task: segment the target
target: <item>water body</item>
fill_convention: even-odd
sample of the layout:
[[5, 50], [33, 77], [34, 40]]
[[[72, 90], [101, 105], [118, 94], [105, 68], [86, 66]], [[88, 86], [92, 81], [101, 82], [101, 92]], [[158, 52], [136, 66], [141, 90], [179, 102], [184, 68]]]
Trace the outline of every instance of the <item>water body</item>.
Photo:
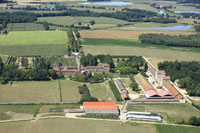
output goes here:
[[181, 25], [182, 26], [175, 26], [161, 27], [155, 27], [141, 28], [130, 28], [128, 29], [137, 30], [165, 30], [168, 31], [166, 30], [171, 31], [183, 31], [188, 30], [193, 26], [187, 25], [189, 26], [185, 26]]
[[185, 13], [189, 13], [200, 14], [200, 12], [198, 11], [175, 11], [173, 12], [178, 14]]
[[131, 5], [134, 3], [130, 2], [83, 2], [85, 3], [81, 3], [79, 4], [86, 5], [97, 5], [110, 6], [120, 6]]

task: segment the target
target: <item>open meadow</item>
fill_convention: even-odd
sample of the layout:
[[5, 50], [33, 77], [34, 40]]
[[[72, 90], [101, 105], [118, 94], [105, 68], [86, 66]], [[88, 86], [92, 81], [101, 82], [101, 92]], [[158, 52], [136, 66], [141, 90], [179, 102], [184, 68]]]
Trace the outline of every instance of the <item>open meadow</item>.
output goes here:
[[108, 81], [106, 81], [102, 83], [92, 84], [88, 84], [88, 87], [92, 96], [98, 98], [99, 101], [115, 101], [115, 98], [112, 91], [111, 90], [110, 85], [109, 87]]
[[0, 36], [0, 54], [9, 55], [22, 56], [41, 55], [63, 55], [67, 53], [66, 48], [67, 42], [68, 40], [66, 32], [62, 31], [12, 31], [14, 32], [9, 32], [9, 34], [8, 35]]
[[199, 52], [195, 52], [177, 51], [176, 51], [175, 47], [174, 50], [166, 49], [156, 49], [153, 47], [142, 48], [140, 47], [133, 47], [115, 46], [94, 46], [84, 45], [83, 48], [85, 52], [86, 53], [90, 53], [95, 55], [102, 54], [119, 55], [125, 55], [129, 56], [133, 55], [138, 56], [143, 56], [148, 58], [152, 58], [166, 60], [171, 60], [188, 61], [200, 61], [200, 54]]
[[156, 104], [149, 103], [151, 104], [145, 103], [147, 104], [129, 104], [127, 110], [130, 111], [135, 111], [150, 112], [161, 113], [164, 118], [164, 121], [166, 121], [170, 123], [177, 123], [183, 121], [183, 120], [187, 122], [190, 117], [195, 116], [200, 117], [200, 111], [189, 104], [185, 104], [169, 103], [164, 103], [166, 104], [160, 103], [154, 103]]

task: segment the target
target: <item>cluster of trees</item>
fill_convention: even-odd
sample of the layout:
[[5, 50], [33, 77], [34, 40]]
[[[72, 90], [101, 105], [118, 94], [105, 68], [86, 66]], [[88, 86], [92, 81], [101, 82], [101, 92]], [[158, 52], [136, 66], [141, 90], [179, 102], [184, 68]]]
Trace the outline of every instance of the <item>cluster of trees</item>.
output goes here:
[[188, 122], [188, 124], [195, 126], [200, 126], [200, 117], [198, 118], [195, 116], [192, 117], [191, 116]]
[[200, 33], [200, 25], [195, 25], [194, 28], [196, 32]]
[[93, 75], [90, 73], [86, 75], [79, 75], [77, 74], [70, 78], [73, 79], [71, 80], [82, 82], [98, 83], [100, 83], [104, 81], [104, 75], [101, 73], [94, 73]]
[[140, 56], [136, 57], [138, 56], [133, 56], [131, 57], [126, 60], [125, 59], [119, 60], [118, 58], [117, 62], [117, 66], [116, 71], [117, 69], [120, 73], [121, 74], [137, 74], [139, 70], [140, 71], [142, 70], [139, 68], [145, 65], [145, 63], [144, 59]]
[[150, 19], [150, 22], [161, 23], [165, 24], [170, 23], [176, 23], [178, 22], [174, 19], [167, 18], [161, 17], [157, 18], [154, 18]]
[[84, 56], [80, 59], [80, 63], [84, 66], [97, 66], [98, 65], [97, 58], [94, 56], [90, 54], [86, 55], [88, 56]]
[[139, 38], [142, 43], [146, 43], [160, 45], [172, 46], [185, 47], [196, 47], [200, 48], [200, 34], [186, 35], [172, 36], [161, 34], [155, 34], [149, 33], [147, 34], [143, 34], [139, 36]]
[[[70, 27], [67, 32], [68, 40], [68, 48], [67, 46], [68, 55], [71, 55], [71, 52], [79, 52], [80, 47], [81, 45], [80, 40], [79, 40], [80, 35], [77, 30], [75, 31], [73, 31]], [[78, 36], [74, 37], [76, 36], [73, 36], [78, 34], [79, 36]]]
[[101, 63], [105, 63], [110, 65], [110, 68], [114, 68], [115, 67], [114, 62], [111, 56], [109, 55], [96, 55], [95, 57], [100, 60]]
[[24, 23], [33, 22], [37, 20], [36, 14], [28, 12], [11, 12], [13, 13], [7, 12], [3, 12], [1, 13], [0, 14], [0, 24], [3, 24], [3, 28], [4, 26], [6, 29], [6, 24], [9, 23]]
[[160, 70], [165, 70], [166, 74], [170, 76], [172, 81], [179, 80], [178, 83], [182, 88], [186, 88], [187, 91], [190, 96], [200, 96], [200, 63], [198, 62], [193, 61], [191, 62], [177, 62], [179, 61], [171, 62], [166, 61], [162, 63], [157, 64]]
[[[26, 81], [30, 80], [39, 81], [46, 81], [51, 79], [63, 78], [63, 76], [62, 74], [58, 74], [52, 69], [50, 69], [50, 64], [44, 60], [44, 59], [40, 57], [36, 57], [33, 61], [34, 68], [28, 69], [19, 69], [19, 67], [17, 64], [13, 63], [11, 63], [7, 65], [3, 63], [1, 57], [0, 60], [0, 82], [1, 84], [5, 84], [9, 81]], [[26, 64], [25, 61], [24, 63]]]
[[81, 104], [86, 101], [97, 101], [99, 100], [95, 97], [92, 97], [88, 88], [86, 85], [82, 85], [84, 86], [79, 86], [78, 89], [79, 89], [79, 93], [82, 95], [80, 101]]

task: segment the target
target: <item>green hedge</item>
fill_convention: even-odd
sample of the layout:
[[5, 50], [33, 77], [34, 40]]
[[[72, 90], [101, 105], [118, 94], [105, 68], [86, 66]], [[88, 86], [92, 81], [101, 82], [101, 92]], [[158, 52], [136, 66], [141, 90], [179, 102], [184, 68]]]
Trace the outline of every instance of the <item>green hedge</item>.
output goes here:
[[123, 100], [119, 91], [114, 82], [115, 81], [109, 81], [109, 84], [112, 91], [117, 101], [123, 101]]

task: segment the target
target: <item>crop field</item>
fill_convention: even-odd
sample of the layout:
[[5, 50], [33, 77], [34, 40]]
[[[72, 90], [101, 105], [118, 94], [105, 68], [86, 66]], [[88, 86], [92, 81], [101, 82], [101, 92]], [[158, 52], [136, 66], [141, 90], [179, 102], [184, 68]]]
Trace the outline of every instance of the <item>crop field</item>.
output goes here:
[[171, 60], [188, 61], [200, 61], [200, 54], [197, 50], [197, 52], [177, 51], [176, 48], [172, 48], [175, 50], [169, 49], [155, 49], [155, 47], [148, 47], [144, 48], [140, 47], [131, 47], [113, 46], [94, 46], [84, 45], [83, 48], [85, 52], [86, 53], [90, 53], [95, 55], [102, 54], [119, 55], [128, 55], [143, 56], [148, 58], [152, 58], [164, 60]]
[[173, 126], [163, 125], [141, 124], [137, 123], [129, 122], [109, 121], [86, 120], [71, 119], [61, 118], [50, 118], [48, 119], [44, 119], [33, 121], [25, 121], [15, 122], [1, 123], [0, 126], [2, 132], [11, 133], [19, 133], [23, 132], [36, 133], [40, 132], [45, 133], [53, 133], [57, 132], [61, 133], [65, 133], [66, 131], [72, 133], [86, 133], [90, 132], [101, 133], [112, 133], [110, 132], [119, 133], [125, 132], [127, 133], [131, 133], [135, 132], [140, 133], [156, 133], [154, 132], [161, 133], [169, 133], [167, 132], [173, 133], [177, 133], [181, 130], [181, 133], [198, 133], [200, 130], [198, 127], [193, 127]]
[[39, 30], [37, 31], [41, 30], [44, 30], [44, 26], [42, 24], [30, 23], [11, 23], [7, 24], [7, 30], [10, 31], [34, 31]]
[[111, 30], [93, 30], [95, 31], [83, 30], [85, 31], [80, 31], [81, 37], [84, 38], [96, 38], [113, 39], [138, 39], [138, 37], [142, 34], [151, 33], [160, 34], [160, 33], [174, 36], [175, 35], [187, 35], [194, 34], [194, 32], [184, 31], [186, 32], [182, 31], [127, 31]]
[[141, 107], [143, 107], [145, 112], [154, 112], [161, 113], [165, 120], [171, 123], [176, 123], [182, 121], [182, 120], [187, 121], [188, 121], [189, 118], [193, 116], [197, 116], [200, 117], [200, 111], [188, 104], [180, 104], [168, 103], [162, 104], [156, 103], [158, 104], [129, 104], [128, 106], [128, 110], [130, 111], [134, 111], [135, 107], [137, 109], [138, 106]]
[[12, 31], [14, 32], [9, 32], [9, 34], [4, 36], [0, 36], [0, 54], [9, 55], [21, 56], [32, 55], [63, 55], [67, 53], [66, 50], [67, 41], [68, 41], [66, 32], [62, 31]]
[[112, 18], [100, 17], [74, 17], [68, 16], [64, 16], [62, 17], [42, 17], [38, 18], [39, 23], [40, 22], [47, 21], [49, 23], [51, 23], [59, 25], [69, 26], [73, 24], [77, 24], [79, 22], [88, 22], [92, 20], [96, 20], [94, 21], [98, 24], [124, 24], [129, 22], [126, 21]]
[[106, 81], [102, 83], [92, 84], [88, 84], [88, 87], [92, 96], [95, 97], [97, 97], [99, 101], [115, 101], [115, 98], [112, 91], [111, 90], [110, 85], [109, 87], [108, 81]]

